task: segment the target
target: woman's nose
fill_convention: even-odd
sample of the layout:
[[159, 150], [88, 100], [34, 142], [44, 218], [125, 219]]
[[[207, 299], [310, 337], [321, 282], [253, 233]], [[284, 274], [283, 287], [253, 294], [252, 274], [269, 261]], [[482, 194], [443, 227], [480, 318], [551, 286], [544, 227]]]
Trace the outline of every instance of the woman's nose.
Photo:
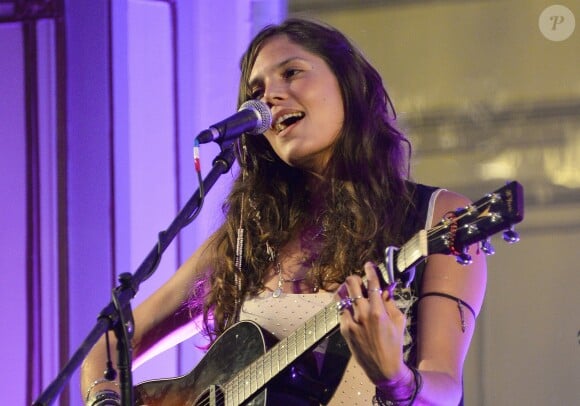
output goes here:
[[287, 96], [287, 89], [283, 84], [279, 83], [271, 83], [266, 86], [264, 93], [262, 102], [263, 101], [270, 106], [271, 106], [282, 100], [284, 100]]

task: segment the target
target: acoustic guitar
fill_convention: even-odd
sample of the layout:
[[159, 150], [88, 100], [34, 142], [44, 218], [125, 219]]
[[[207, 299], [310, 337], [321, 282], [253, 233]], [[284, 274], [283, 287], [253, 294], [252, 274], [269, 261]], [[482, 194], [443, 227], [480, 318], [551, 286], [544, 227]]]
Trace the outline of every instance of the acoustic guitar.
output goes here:
[[[317, 405], [331, 398], [335, 389], [308, 377], [308, 351], [339, 329], [340, 303], [330, 303], [287, 337], [278, 341], [256, 324], [249, 321], [239, 322], [222, 334], [212, 345], [205, 356], [191, 372], [181, 377], [148, 381], [141, 383], [135, 387], [136, 405], [158, 406], [163, 405], [219, 406], [249, 405], [259, 406], [289, 404], [296, 405]], [[409, 282], [412, 278], [414, 266], [431, 254], [455, 255], [459, 263], [466, 264], [471, 261], [465, 250], [472, 244], [479, 242], [483, 251], [488, 254], [494, 253], [489, 238], [503, 229], [504, 240], [511, 243], [519, 241], [519, 237], [512, 226], [523, 220], [523, 188], [518, 182], [514, 181], [467, 206], [447, 214], [437, 225], [427, 230], [421, 230], [400, 248], [388, 247], [385, 251], [385, 262], [379, 265], [381, 276], [387, 284], [402, 276]], [[336, 372], [342, 375], [343, 370]]]

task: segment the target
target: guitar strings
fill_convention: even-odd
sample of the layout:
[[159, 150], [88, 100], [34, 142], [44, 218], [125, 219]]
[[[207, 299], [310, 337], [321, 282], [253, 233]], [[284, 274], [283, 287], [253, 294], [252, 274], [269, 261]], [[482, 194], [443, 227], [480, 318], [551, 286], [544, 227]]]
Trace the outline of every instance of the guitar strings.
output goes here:
[[[236, 400], [233, 404], [238, 404], [240, 396], [243, 401], [253, 395], [301, 355], [325, 337], [338, 326], [338, 311], [335, 303], [330, 303], [319, 312], [291, 334], [274, 345], [264, 356], [260, 357], [238, 372], [233, 378], [219, 386], [223, 389], [215, 394], [215, 401], [224, 401], [226, 393], [230, 393], [231, 398], [226, 403]], [[212, 400], [207, 397], [197, 405], [204, 406], [212, 404]], [[278, 364], [273, 363], [271, 358], [277, 354]], [[300, 349], [298, 339], [304, 342], [303, 349]], [[320, 337], [316, 337], [320, 330], [319, 326], [324, 328]], [[305, 335], [301, 338], [298, 334], [302, 329]], [[254, 388], [250, 382], [255, 381]], [[264, 373], [269, 369], [269, 374]], [[321, 326], [318, 321], [322, 322]]]
[[[467, 207], [465, 212], [458, 216], [446, 219], [445, 218], [439, 223], [435, 226], [427, 230], [427, 235], [430, 236], [448, 227], [449, 227], [450, 223], [457, 223], [462, 219], [467, 216], [473, 215], [473, 207], [477, 212], [481, 212], [481, 208], [491, 203], [487, 200], [476, 206], [471, 205]], [[478, 217], [470, 224], [476, 224], [476, 223], [485, 219], [484, 217]], [[453, 212], [449, 212], [445, 214], [453, 213]]]

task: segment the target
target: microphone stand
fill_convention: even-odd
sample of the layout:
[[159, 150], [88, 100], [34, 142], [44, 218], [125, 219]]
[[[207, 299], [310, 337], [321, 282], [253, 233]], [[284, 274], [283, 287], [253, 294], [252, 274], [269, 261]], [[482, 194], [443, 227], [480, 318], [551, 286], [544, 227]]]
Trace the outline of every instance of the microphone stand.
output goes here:
[[[134, 404], [132, 378], [131, 372], [132, 352], [130, 344], [134, 329], [130, 300], [137, 294], [140, 284], [152, 275], [160, 261], [161, 255], [170, 244], [179, 231], [191, 222], [191, 215], [198, 211], [202, 202], [199, 193], [199, 188], [185, 205], [167, 229], [159, 233], [159, 239], [156, 245], [150, 252], [132, 276], [130, 273], [124, 273], [119, 276], [120, 285], [112, 290], [112, 301], [100, 312], [96, 324], [76, 351], [60, 372], [57, 377], [42, 393], [33, 404], [33, 406], [43, 406], [51, 404], [61, 391], [74, 372], [79, 367], [99, 338], [109, 330], [113, 329], [117, 337], [118, 365], [120, 376], [121, 404], [126, 406]], [[203, 181], [203, 187], [206, 192], [210, 190], [221, 175], [229, 171], [235, 159], [232, 141], [220, 143], [221, 152], [213, 159], [212, 168]]]

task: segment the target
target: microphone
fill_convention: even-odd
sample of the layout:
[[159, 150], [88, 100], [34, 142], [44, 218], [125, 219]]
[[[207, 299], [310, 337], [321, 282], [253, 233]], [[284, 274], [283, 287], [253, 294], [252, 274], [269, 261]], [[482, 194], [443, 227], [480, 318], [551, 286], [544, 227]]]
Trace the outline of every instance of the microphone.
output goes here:
[[257, 100], [248, 100], [240, 106], [238, 112], [222, 121], [218, 122], [202, 132], [196, 137], [196, 141], [200, 144], [208, 143], [212, 141], [221, 142], [234, 139], [238, 137], [243, 133], [248, 133], [252, 135], [260, 134], [266, 131], [271, 125], [272, 119], [272, 115], [270, 110], [266, 104]]

